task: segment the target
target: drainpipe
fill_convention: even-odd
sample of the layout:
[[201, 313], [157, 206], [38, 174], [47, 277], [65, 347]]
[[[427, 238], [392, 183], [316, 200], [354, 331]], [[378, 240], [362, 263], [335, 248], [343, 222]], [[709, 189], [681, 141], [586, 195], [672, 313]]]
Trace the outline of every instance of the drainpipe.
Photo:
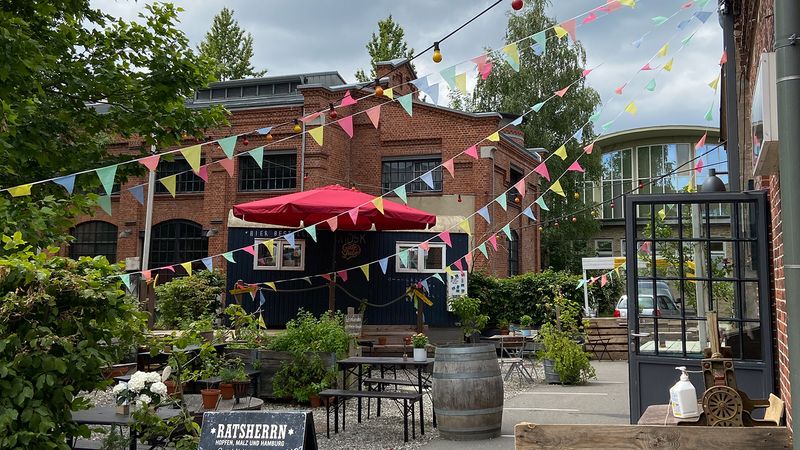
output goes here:
[[794, 450], [800, 450], [800, 374], [800, 236], [795, 232], [800, 226], [800, 201], [792, 197], [800, 191], [800, 160], [796, 153], [800, 143], [800, 129], [797, 125], [797, 112], [800, 108], [800, 43], [797, 38], [800, 33], [800, 3], [796, 0], [775, 0], [774, 9], [778, 120], [779, 135], [780, 185], [782, 201], [781, 219], [782, 219], [785, 278], [785, 289], [787, 313], [787, 326], [789, 357], [789, 376], [794, 419], [792, 424], [793, 446]]
[[723, 31], [723, 38], [724, 48], [727, 55], [727, 63], [723, 66], [725, 85], [726, 103], [725, 107], [726, 119], [726, 144], [729, 178], [729, 189], [733, 192], [741, 192], [740, 159], [739, 134], [738, 112], [736, 62], [735, 52], [736, 46], [734, 34], [734, 13], [732, 0], [720, 0], [718, 5], [719, 21]]
[[[306, 141], [306, 125], [305, 121], [302, 121], [301, 153], [300, 164], [301, 165], [300, 172], [300, 192], [304, 191], [305, 171], [305, 163]], [[301, 110], [301, 117], [305, 117], [305, 106], [303, 106]]]

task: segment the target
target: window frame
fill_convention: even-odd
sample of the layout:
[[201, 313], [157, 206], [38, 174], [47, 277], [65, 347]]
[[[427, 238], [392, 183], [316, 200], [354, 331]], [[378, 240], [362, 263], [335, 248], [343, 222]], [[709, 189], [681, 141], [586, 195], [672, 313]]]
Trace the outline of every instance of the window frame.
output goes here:
[[[596, 253], [598, 257], [613, 257], [613, 239], [607, 239], [601, 238], [599, 239], [595, 239], [594, 242], [595, 253]], [[608, 252], [609, 254], [601, 254], [599, 247], [599, 245], [601, 242], [609, 244], [610, 248]]]
[[401, 267], [401, 262], [399, 257], [395, 257], [395, 272], [400, 273], [439, 273], [444, 272], [447, 265], [447, 246], [443, 243], [428, 243], [430, 248], [441, 248], [442, 250], [441, 264], [439, 268], [432, 269], [428, 269], [424, 267], [426, 251], [421, 249], [418, 245], [422, 242], [401, 241], [395, 242], [395, 252], [396, 254], [405, 249], [409, 248], [413, 248], [417, 249], [417, 267], [416, 269], [405, 267]]
[[519, 258], [520, 254], [520, 242], [519, 235], [516, 230], [512, 230], [511, 233], [512, 239], [509, 240], [508, 245], [508, 260], [507, 258], [508, 266], [507, 271], [509, 277], [521, 274], [520, 273], [520, 262]]
[[[431, 155], [406, 156], [392, 157], [385, 157], [381, 159], [381, 186], [384, 193], [388, 193], [392, 191], [400, 185], [405, 184], [408, 193], [440, 193], [444, 191], [444, 180], [442, 170], [442, 158], [441, 154], [435, 154]], [[404, 179], [396, 182], [386, 179], [387, 175], [394, 173], [399, 174], [405, 174], [409, 172], [398, 170], [394, 172], [387, 170], [385, 166], [394, 163], [407, 163], [411, 164], [410, 175], [402, 178]], [[419, 177], [423, 174], [431, 171], [434, 188], [430, 188]], [[427, 170], [417, 169], [417, 164], [432, 163], [433, 167]]]
[[[176, 175], [175, 194], [202, 194], [205, 192], [206, 182], [195, 173], [185, 158], [176, 158], [172, 161], [161, 160], [156, 170], [156, 178], [161, 179], [172, 175]], [[154, 195], [171, 195], [163, 183], [158, 182], [155, 187]], [[174, 168], [177, 163], [185, 163], [185, 167], [169, 171], [163, 170], [169, 167]], [[187, 185], [198, 185], [199, 189], [186, 190]], [[206, 164], [205, 157], [201, 157], [200, 162], [201, 166]]]
[[253, 258], [253, 270], [258, 271], [305, 271], [306, 253], [307, 249], [305, 239], [295, 239], [295, 247], [300, 247], [300, 265], [297, 267], [283, 267], [283, 253], [285, 247], [294, 248], [284, 239], [274, 239], [275, 247], [273, 258], [275, 262], [275, 266], [265, 266], [258, 264], [260, 251], [268, 252], [266, 248], [262, 243], [271, 239], [267, 238], [255, 238], [254, 245], [255, 254]]
[[[282, 191], [292, 191], [297, 189], [297, 156], [296, 151], [292, 150], [272, 152], [263, 156], [261, 169], [253, 158], [244, 158], [239, 160], [239, 167], [237, 171], [237, 192], [259, 192]], [[244, 182], [253, 183], [269, 184], [271, 180], [277, 185], [279, 180], [293, 180], [288, 183], [290, 187], [283, 187], [252, 189], [244, 189]], [[268, 176], [271, 165], [274, 165], [276, 169], [286, 172], [294, 172], [294, 177], [289, 176], [272, 178]], [[277, 157], [294, 157], [294, 169], [282, 163], [269, 160]], [[252, 172], [256, 174], [261, 174], [261, 178], [256, 177], [244, 179], [245, 174]]]
[[[92, 220], [77, 224], [70, 230], [70, 234], [76, 239], [69, 245], [69, 254], [70, 258], [75, 259], [85, 256], [93, 257], [98, 256], [105, 256], [110, 263], [114, 263], [117, 261], [118, 239], [118, 227], [114, 224], [106, 221], [98, 220]], [[86, 238], [90, 231], [92, 239], [91, 241], [80, 242], [78, 234], [79, 228], [87, 228], [92, 226], [92, 230], [85, 230], [82, 236]], [[112, 253], [100, 253], [96, 251], [99, 246], [108, 246], [109, 248], [113, 245], [113, 258], [108, 258]], [[113, 236], [113, 244], [112, 240], [104, 241], [98, 240], [101, 235]], [[92, 252], [78, 252], [77, 250], [82, 247], [91, 247]], [[105, 230], [99, 230], [100, 226], [106, 228]]]

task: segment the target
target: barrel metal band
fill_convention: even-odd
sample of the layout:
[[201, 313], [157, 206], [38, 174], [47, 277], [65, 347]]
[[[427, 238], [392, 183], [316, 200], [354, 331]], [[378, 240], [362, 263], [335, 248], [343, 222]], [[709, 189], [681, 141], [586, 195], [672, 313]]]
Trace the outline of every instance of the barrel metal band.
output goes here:
[[468, 379], [487, 378], [499, 376], [501, 375], [499, 368], [495, 370], [477, 372], [461, 373], [433, 373], [432, 378], [435, 379]]
[[441, 433], [451, 433], [458, 434], [482, 432], [488, 432], [499, 431], [501, 427], [495, 426], [474, 427], [466, 428], [446, 428], [440, 425], [437, 430]]
[[488, 414], [503, 412], [503, 406], [501, 406], [489, 408], [480, 409], [462, 410], [452, 410], [437, 408], [435, 410], [436, 415], [447, 416], [472, 416]]
[[442, 355], [436, 353], [436, 361], [440, 362], [444, 361], [449, 362], [468, 362], [477, 361], [496, 360], [497, 358], [496, 353], [474, 354], [469, 359], [465, 359], [462, 355], [452, 355], [455, 357], [449, 357], [451, 356], [446, 354]]

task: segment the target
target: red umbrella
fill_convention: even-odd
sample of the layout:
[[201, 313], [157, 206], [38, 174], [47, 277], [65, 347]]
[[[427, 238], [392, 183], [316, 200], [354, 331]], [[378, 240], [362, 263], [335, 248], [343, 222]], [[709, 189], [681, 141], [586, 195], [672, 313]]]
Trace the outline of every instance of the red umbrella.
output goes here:
[[[374, 196], [337, 185], [330, 185], [319, 188], [246, 203], [234, 206], [233, 215], [247, 221], [292, 227], [301, 227], [301, 220], [305, 227], [319, 222], [318, 229], [331, 229], [325, 221], [337, 216], [337, 228], [345, 230], [369, 230], [374, 223], [376, 230], [396, 230], [423, 229], [436, 224], [436, 215], [383, 199], [383, 215], [372, 202]], [[358, 207], [356, 224], [349, 213]]]

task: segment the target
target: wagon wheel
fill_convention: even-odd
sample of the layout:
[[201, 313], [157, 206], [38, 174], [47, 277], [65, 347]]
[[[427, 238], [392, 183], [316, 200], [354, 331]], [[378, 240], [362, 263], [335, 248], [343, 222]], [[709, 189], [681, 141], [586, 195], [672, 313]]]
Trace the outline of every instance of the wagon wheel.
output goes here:
[[713, 426], [741, 426], [741, 416], [743, 408], [742, 399], [735, 390], [727, 386], [715, 386], [710, 388], [704, 393], [702, 401], [704, 411], [709, 423]]

